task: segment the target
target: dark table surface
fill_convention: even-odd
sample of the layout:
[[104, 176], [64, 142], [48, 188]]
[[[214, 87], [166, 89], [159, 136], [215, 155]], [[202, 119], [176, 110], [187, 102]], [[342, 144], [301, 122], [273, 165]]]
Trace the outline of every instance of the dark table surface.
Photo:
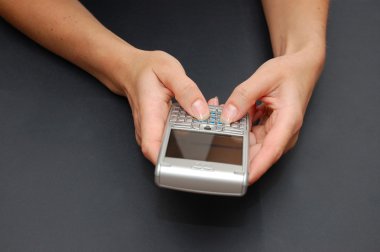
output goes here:
[[[115, 96], [88, 74], [37, 45], [2, 20], [0, 26], [0, 251], [265, 251], [380, 251], [380, 48], [380, 3], [375, 0], [332, 1], [328, 28], [328, 57], [324, 72], [313, 95], [298, 144], [295, 149], [282, 158], [243, 198], [216, 197], [178, 192], [156, 188], [153, 179], [154, 167], [144, 158], [135, 142], [131, 111], [126, 99]], [[235, 85], [247, 78], [258, 66], [272, 56], [265, 20], [259, 2], [246, 0], [232, 1], [184, 1], [115, 1], [84, 1], [85, 5], [110, 29], [137, 47], [148, 50], [162, 49], [177, 57], [208, 98], [218, 95], [223, 102]]]

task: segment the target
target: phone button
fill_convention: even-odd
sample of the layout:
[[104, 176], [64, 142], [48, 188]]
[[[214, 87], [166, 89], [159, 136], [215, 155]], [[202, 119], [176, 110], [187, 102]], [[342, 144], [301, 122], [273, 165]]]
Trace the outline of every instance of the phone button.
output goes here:
[[192, 126], [193, 129], [199, 129], [200, 124], [198, 123], [193, 123]]
[[215, 125], [202, 124], [201, 127], [201, 129], [208, 131], [216, 130], [215, 129]]
[[214, 129], [217, 131], [223, 131], [223, 127], [222, 126], [218, 126]]
[[169, 121], [171, 122], [175, 122], [177, 120], [177, 116], [172, 116], [172, 118], [171, 116]]
[[191, 124], [189, 123], [173, 123], [173, 126], [177, 128], [191, 128]]
[[224, 127], [224, 131], [228, 133], [228, 132], [233, 133], [243, 134], [242, 130], [226, 126]]

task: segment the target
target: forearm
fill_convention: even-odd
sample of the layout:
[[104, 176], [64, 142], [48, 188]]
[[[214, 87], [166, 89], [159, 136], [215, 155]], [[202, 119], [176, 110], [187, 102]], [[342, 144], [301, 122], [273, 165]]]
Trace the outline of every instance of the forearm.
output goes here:
[[[20, 0], [0, 0], [0, 15], [15, 27], [40, 44], [55, 53], [61, 56], [82, 68], [93, 75], [105, 84], [111, 89], [116, 89], [111, 83], [115, 81], [116, 72], [121, 66], [118, 65], [120, 55], [132, 55], [136, 50], [131, 46], [107, 29], [101, 24], [83, 7], [79, 1], [71, 0], [40, 0], [36, 1]], [[122, 90], [112, 90], [121, 94]]]
[[326, 28], [328, 9], [328, 0], [262, 0], [263, 6], [269, 29], [273, 51], [275, 57], [290, 53], [296, 52], [305, 48], [313, 48], [315, 55], [322, 58], [318, 60], [324, 60], [326, 35]]

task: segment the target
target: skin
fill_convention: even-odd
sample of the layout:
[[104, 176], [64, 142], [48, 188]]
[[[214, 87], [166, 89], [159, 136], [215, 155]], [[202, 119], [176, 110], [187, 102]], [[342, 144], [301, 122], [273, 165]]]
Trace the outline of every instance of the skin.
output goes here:
[[[326, 36], [326, 29], [328, 6], [328, 0], [296, 0], [292, 1], [276, 0], [263, 0], [262, 2], [270, 33], [274, 58], [266, 62], [248, 79], [236, 87], [227, 101], [222, 115], [227, 122], [236, 120], [248, 111], [255, 120], [261, 117], [260, 125], [252, 127], [250, 138], [250, 166], [249, 183], [254, 183], [287, 151], [294, 146], [297, 140], [307, 106], [313, 90], [322, 69], [325, 60]], [[258, 100], [262, 101], [264, 105], [259, 107], [255, 105]]]
[[[80, 2], [72, 0], [0, 0], [0, 15], [11, 24], [41, 45], [85, 70], [94, 76], [114, 93], [127, 97], [132, 109], [137, 143], [141, 146], [142, 152], [152, 163], [156, 163], [166, 119], [173, 96], [189, 114], [199, 119], [207, 118], [209, 114], [206, 100], [197, 86], [186, 74], [179, 61], [163, 51], [146, 51], [135, 48], [104, 27]], [[259, 125], [253, 126], [250, 135], [250, 172], [249, 183], [253, 183], [259, 178], [288, 150], [296, 143], [306, 109], [316, 82], [319, 76], [325, 60], [325, 47], [328, 0], [262, 0], [270, 34], [274, 58], [266, 62], [245, 81], [237, 86], [227, 101], [221, 118], [227, 123], [240, 119], [245, 113], [249, 112], [253, 121], [260, 120]], [[209, 104], [219, 105], [217, 97], [209, 100]], [[263, 103], [259, 106], [255, 105], [257, 100]]]

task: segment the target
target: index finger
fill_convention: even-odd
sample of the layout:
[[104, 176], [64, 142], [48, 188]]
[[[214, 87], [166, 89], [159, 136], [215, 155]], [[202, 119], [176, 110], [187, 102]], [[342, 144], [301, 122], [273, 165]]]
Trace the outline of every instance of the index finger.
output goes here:
[[273, 112], [271, 116], [276, 118], [271, 118], [273, 124], [268, 131], [265, 137], [261, 147], [259, 151], [256, 156], [252, 158], [250, 162], [249, 183], [251, 184], [258, 180], [277, 160], [281, 157], [285, 150], [288, 143], [292, 138], [298, 131], [301, 126], [302, 122], [302, 117], [296, 115], [290, 111], [285, 109]]
[[206, 100], [196, 84], [196, 83], [187, 76], [183, 68], [179, 65], [173, 65], [162, 67], [155, 70], [155, 73], [161, 82], [170, 90], [174, 93], [176, 99], [183, 108], [190, 114], [198, 119], [203, 120], [209, 117], [209, 111]]

